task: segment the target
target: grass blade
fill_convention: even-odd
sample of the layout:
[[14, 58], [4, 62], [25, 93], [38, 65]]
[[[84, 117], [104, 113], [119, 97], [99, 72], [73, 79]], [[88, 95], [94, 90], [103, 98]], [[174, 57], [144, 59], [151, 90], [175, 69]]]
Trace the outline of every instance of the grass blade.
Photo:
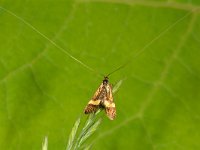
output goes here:
[[120, 79], [122, 80], [119, 80], [115, 86], [113, 87], [112, 92], [113, 94], [117, 92], [118, 91], [120, 87], [123, 82], [124, 79]]
[[94, 123], [82, 137], [79, 142], [78, 145], [78, 147], [81, 147], [82, 144], [96, 131], [101, 122], [101, 119], [100, 119]]
[[80, 134], [78, 138], [77, 139], [74, 149], [76, 150], [80, 148], [83, 143], [83, 141], [84, 141], [92, 134], [89, 134], [89, 132], [93, 133], [92, 131], [94, 130], [95, 131], [100, 123], [100, 121], [97, 121], [96, 123], [96, 116], [101, 110], [97, 111], [96, 113], [92, 114], [90, 114]]
[[78, 118], [73, 127], [69, 137], [68, 144], [66, 150], [71, 150], [73, 146], [75, 139], [76, 134], [79, 126], [80, 124], [80, 118]]
[[44, 139], [44, 141], [42, 145], [42, 150], [48, 150], [48, 138], [47, 135]]

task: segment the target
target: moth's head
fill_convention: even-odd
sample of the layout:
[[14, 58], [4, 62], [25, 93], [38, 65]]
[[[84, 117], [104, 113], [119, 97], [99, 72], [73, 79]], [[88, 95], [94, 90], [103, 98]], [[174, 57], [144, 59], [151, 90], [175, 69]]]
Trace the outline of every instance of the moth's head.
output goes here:
[[103, 84], [105, 84], [103, 85], [108, 84], [108, 77], [106, 77], [108, 76], [104, 77]]

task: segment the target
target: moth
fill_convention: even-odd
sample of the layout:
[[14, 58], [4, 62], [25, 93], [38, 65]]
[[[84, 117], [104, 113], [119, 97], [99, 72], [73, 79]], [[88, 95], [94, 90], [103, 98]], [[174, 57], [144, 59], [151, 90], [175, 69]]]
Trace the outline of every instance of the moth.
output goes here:
[[90, 100], [85, 108], [84, 113], [87, 114], [94, 113], [99, 109], [105, 109], [106, 114], [110, 120], [113, 120], [116, 116], [116, 111], [115, 104], [113, 100], [112, 89], [112, 85], [109, 83], [108, 78], [109, 77], [104, 77], [104, 79], [103, 81], [95, 93], [91, 100]]

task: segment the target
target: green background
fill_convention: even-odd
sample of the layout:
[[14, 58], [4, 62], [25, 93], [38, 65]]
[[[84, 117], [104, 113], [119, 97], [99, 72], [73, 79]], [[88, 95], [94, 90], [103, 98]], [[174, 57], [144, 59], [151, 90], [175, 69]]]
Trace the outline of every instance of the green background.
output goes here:
[[[25, 20], [69, 53], [100, 73], [107, 74], [128, 61], [127, 66], [110, 76], [110, 82], [114, 84], [123, 78], [123, 83], [114, 97], [117, 109], [117, 118], [112, 122], [101, 112], [103, 119], [99, 129], [90, 140], [94, 144], [92, 149], [99, 150], [106, 149], [164, 150], [195, 150], [200, 149], [200, 22], [200, 0], [156, 0], [152, 1], [148, 0], [137, 1], [133, 0], [83, 0], [79, 1], [65, 0], [0, 0], [0, 6], [4, 7]], [[18, 18], [0, 8], [0, 150], [34, 150], [41, 149], [42, 142], [45, 136], [48, 136], [49, 150], [65, 150], [69, 133], [76, 119], [81, 115], [84, 121], [83, 109], [98, 87], [103, 78], [96, 73], [85, 68], [60, 50], [48, 40], [43, 37]]]

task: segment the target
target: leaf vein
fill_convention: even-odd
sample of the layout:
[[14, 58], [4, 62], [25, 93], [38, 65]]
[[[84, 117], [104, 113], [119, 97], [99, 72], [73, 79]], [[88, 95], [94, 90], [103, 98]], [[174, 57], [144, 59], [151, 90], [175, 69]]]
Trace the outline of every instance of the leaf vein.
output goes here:
[[141, 108], [138, 113], [142, 116], [145, 110], [151, 102], [153, 98], [153, 97], [159, 89], [162, 84], [167, 76], [168, 73], [174, 61], [177, 57], [181, 50], [184, 45], [184, 44], [191, 32], [196, 20], [196, 16], [197, 15], [193, 14], [191, 19], [188, 25], [188, 27], [185, 33], [182, 37], [178, 45], [177, 46], [177, 47], [172, 54], [168, 60], [162, 72], [161, 73], [160, 78], [155, 82], [153, 87], [151, 91], [149, 93], [146, 100], [144, 101], [142, 105], [144, 105]]

